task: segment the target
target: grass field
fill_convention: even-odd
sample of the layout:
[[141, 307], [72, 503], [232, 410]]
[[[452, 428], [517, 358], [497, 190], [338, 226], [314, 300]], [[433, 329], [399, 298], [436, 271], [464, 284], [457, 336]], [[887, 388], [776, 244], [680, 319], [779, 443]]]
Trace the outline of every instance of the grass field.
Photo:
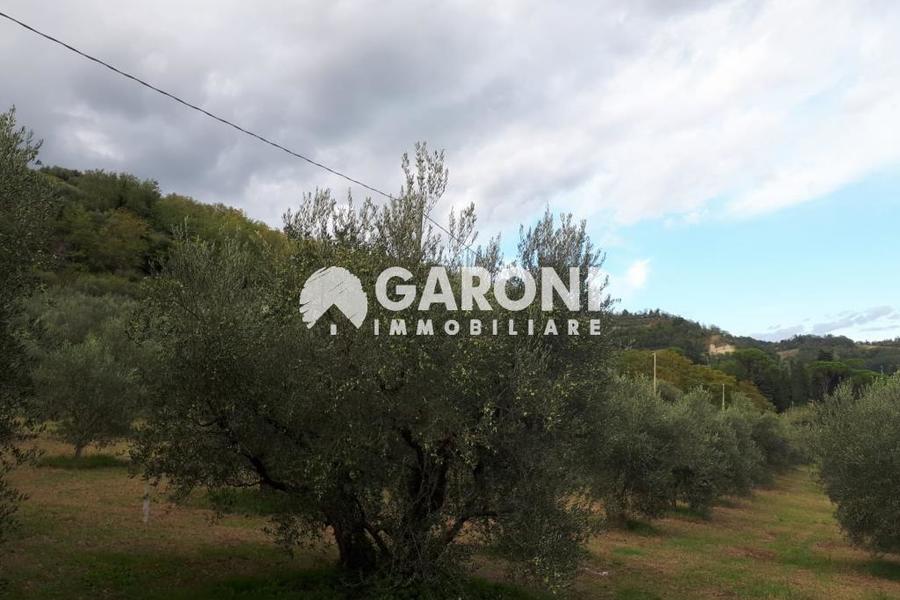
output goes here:
[[[230, 514], [217, 521], [202, 497], [185, 505], [169, 504], [161, 493], [155, 493], [149, 525], [143, 524], [141, 502], [145, 484], [129, 477], [123, 458], [91, 453], [78, 465], [64, 456], [70, 450], [54, 442], [43, 441], [46, 454], [39, 466], [20, 469], [12, 478], [31, 498], [20, 509], [21, 526], [0, 551], [0, 576], [4, 581], [2, 594], [12, 598], [339, 598], [331, 590], [335, 575], [329, 568], [336, 556], [329, 545], [307, 549], [290, 558], [273, 545], [262, 529], [267, 521], [261, 516]], [[757, 491], [751, 499], [737, 499], [715, 509], [710, 521], [682, 512], [652, 523], [635, 523], [629, 531], [610, 531], [590, 543], [591, 558], [570, 593], [573, 598], [653, 599], [758, 598], [821, 599], [825, 598], [900, 599], [900, 559], [876, 559], [847, 545], [836, 527], [830, 504], [807, 471], [797, 470], [778, 478], [771, 488]], [[481, 578], [471, 585], [484, 597], [532, 597], [527, 592], [486, 582], [500, 578], [498, 567], [480, 560], [475, 568]]]

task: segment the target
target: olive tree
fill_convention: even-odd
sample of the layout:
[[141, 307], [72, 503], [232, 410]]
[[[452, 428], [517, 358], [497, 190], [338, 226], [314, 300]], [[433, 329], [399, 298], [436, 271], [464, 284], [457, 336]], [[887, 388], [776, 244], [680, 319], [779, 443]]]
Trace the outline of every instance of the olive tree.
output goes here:
[[802, 455], [797, 443], [796, 434], [792, 429], [793, 425], [789, 422], [786, 416], [767, 411], [758, 414], [752, 420], [751, 425], [752, 429], [751, 436], [762, 455], [764, 469], [763, 480], [769, 480], [772, 474], [802, 462]]
[[23, 301], [21, 314], [15, 319], [16, 335], [29, 358], [35, 413], [43, 419], [57, 422], [56, 430], [60, 437], [73, 446], [75, 456], [80, 457], [84, 448], [92, 444], [102, 447], [129, 433], [142, 389], [136, 374], [141, 351], [130, 340], [127, 333], [134, 302], [117, 296], [95, 296], [59, 289], [50, 289]]
[[[534, 307], [518, 312], [450, 312], [445, 303], [388, 311], [370, 298], [367, 319], [358, 330], [332, 307], [315, 326], [307, 327], [296, 305], [304, 281], [319, 268], [337, 264], [360, 278], [364, 290], [374, 290], [377, 275], [388, 266], [406, 267], [421, 286], [432, 265], [445, 265], [456, 283], [464, 266], [482, 266], [496, 278], [501, 263], [496, 240], [469, 253], [475, 237], [475, 211], [470, 207], [450, 219], [452, 236], [440, 236], [426, 219], [448, 184], [442, 156], [418, 147], [413, 160], [403, 159], [405, 181], [399, 194], [384, 205], [339, 203], [326, 190], [309, 195], [297, 212], [286, 215], [285, 231], [293, 246], [288, 254], [252, 242], [179, 240], [144, 309], [144, 332], [159, 350], [146, 367], [153, 392], [134, 456], [152, 478], [164, 476], [179, 488], [263, 485], [284, 500], [274, 528], [281, 542], [291, 545], [322, 534], [324, 525], [333, 536], [344, 568], [359, 575], [379, 571], [398, 581], [411, 582], [451, 574], [474, 548], [491, 547], [524, 574], [531, 574], [552, 587], [574, 572], [591, 520], [582, 464], [607, 376], [607, 348], [599, 336], [524, 336], [529, 318], [537, 329], [557, 313]], [[519, 266], [533, 270], [548, 265], [598, 266], [601, 258], [584, 233], [584, 225], [547, 216], [538, 229], [523, 230]], [[445, 318], [480, 317], [488, 333], [491, 319], [513, 319], [522, 335], [443, 335], [439, 329]], [[405, 319], [413, 331], [418, 319], [433, 319], [436, 335], [388, 335], [390, 319]], [[606, 323], [608, 301], [590, 315]], [[373, 335], [373, 320], [380, 321], [381, 335]], [[587, 273], [582, 271], [580, 286], [587, 289]]]
[[753, 424], [757, 411], [749, 402], [738, 402], [724, 410], [720, 409], [710, 394], [702, 389], [696, 389], [686, 394], [671, 406], [670, 425], [678, 434], [674, 448], [669, 458], [673, 475], [673, 501], [683, 501], [693, 510], [702, 514], [708, 514], [715, 502], [723, 496], [748, 494], [753, 486], [764, 478], [764, 456], [753, 438]]
[[706, 391], [698, 389], [669, 401], [656, 394], [647, 380], [620, 377], [601, 404], [603, 426], [595, 430], [596, 438], [591, 455], [594, 467], [590, 470], [596, 492], [601, 499], [611, 524], [623, 524], [632, 514], [656, 518], [682, 500], [697, 512], [707, 513], [720, 496], [748, 494], [753, 486], [769, 480], [774, 471], [791, 464], [793, 453], [784, 423], [772, 412], [758, 410], [749, 399], [735, 393], [729, 408], [721, 410]]
[[43, 258], [49, 224], [53, 209], [52, 191], [45, 177], [31, 168], [37, 160], [40, 143], [34, 140], [31, 132], [16, 126], [14, 109], [0, 114], [0, 537], [1, 539], [21, 495], [8, 485], [6, 475], [12, 468], [29, 458], [30, 453], [22, 450], [20, 444], [27, 436], [28, 419], [22, 401], [22, 391], [27, 385], [27, 378], [21, 376], [26, 370], [20, 349], [10, 330], [10, 320], [13, 316], [16, 299], [22, 296], [33, 283], [33, 271]]
[[842, 384], [817, 407], [810, 434], [812, 451], [818, 463], [820, 476], [828, 496], [836, 506], [836, 515], [839, 523], [852, 542], [875, 552], [900, 552], [900, 445], [900, 374], [874, 382], [857, 396], [850, 383]]
[[595, 466], [591, 471], [596, 492], [602, 501], [608, 519], [612, 525], [623, 525], [629, 516], [637, 514], [650, 517], [658, 517], [671, 507], [674, 480], [673, 469], [674, 454], [682, 445], [678, 438], [690, 432], [677, 431], [673, 426], [671, 406], [657, 396], [648, 380], [621, 377], [616, 380], [611, 392], [602, 404], [602, 417], [603, 427], [596, 430], [598, 436], [592, 448], [592, 458]]

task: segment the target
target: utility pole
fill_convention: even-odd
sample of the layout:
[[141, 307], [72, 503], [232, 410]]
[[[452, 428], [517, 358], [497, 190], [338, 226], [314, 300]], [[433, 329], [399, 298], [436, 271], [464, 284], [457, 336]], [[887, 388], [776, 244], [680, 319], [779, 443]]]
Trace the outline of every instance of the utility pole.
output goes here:
[[653, 360], [653, 390], [655, 396], [657, 392], [657, 357], [656, 352], [652, 352]]
[[725, 383], [722, 383], [722, 397], [721, 395], [722, 408], [723, 412], [725, 409]]

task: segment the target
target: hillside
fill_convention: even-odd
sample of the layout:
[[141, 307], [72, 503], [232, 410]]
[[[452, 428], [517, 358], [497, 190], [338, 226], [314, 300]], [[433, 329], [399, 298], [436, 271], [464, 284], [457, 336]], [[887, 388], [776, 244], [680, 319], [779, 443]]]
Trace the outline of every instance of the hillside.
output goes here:
[[138, 281], [151, 273], [165, 256], [176, 230], [181, 229], [189, 235], [209, 239], [216, 239], [224, 235], [234, 235], [246, 239], [262, 239], [271, 244], [283, 244], [283, 235], [262, 223], [250, 219], [240, 210], [221, 204], [205, 204], [177, 194], [162, 195], [156, 181], [139, 179], [131, 175], [98, 171], [80, 171], [50, 166], [41, 171], [50, 181], [56, 190], [59, 201], [54, 221], [49, 271], [44, 274], [45, 283], [72, 286], [87, 293], [114, 293], [131, 296], [138, 294]]

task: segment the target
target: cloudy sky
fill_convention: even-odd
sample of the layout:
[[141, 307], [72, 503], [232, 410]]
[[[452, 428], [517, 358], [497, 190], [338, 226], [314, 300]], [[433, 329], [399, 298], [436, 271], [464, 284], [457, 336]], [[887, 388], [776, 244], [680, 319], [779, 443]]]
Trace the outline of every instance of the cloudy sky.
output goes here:
[[[593, 237], [606, 249], [614, 292], [625, 309], [660, 308], [743, 334], [775, 339], [805, 332], [876, 340], [900, 335], [900, 57], [900, 2], [884, 1], [797, 1], [447, 2], [377, 1], [279, 2], [58, 2], [0, 1], [1, 10], [230, 119], [384, 190], [399, 189], [399, 156], [419, 139], [446, 150], [452, 184], [435, 216], [472, 201], [478, 208], [482, 237], [501, 232], [507, 248], [513, 249], [520, 222], [529, 223], [547, 207], [586, 218]], [[15, 104], [21, 120], [45, 140], [42, 160], [48, 164], [127, 171], [158, 180], [164, 190], [241, 207], [251, 216], [274, 225], [303, 192], [326, 186], [344, 193], [348, 184], [156, 95], [0, 19], [0, 108]]]

